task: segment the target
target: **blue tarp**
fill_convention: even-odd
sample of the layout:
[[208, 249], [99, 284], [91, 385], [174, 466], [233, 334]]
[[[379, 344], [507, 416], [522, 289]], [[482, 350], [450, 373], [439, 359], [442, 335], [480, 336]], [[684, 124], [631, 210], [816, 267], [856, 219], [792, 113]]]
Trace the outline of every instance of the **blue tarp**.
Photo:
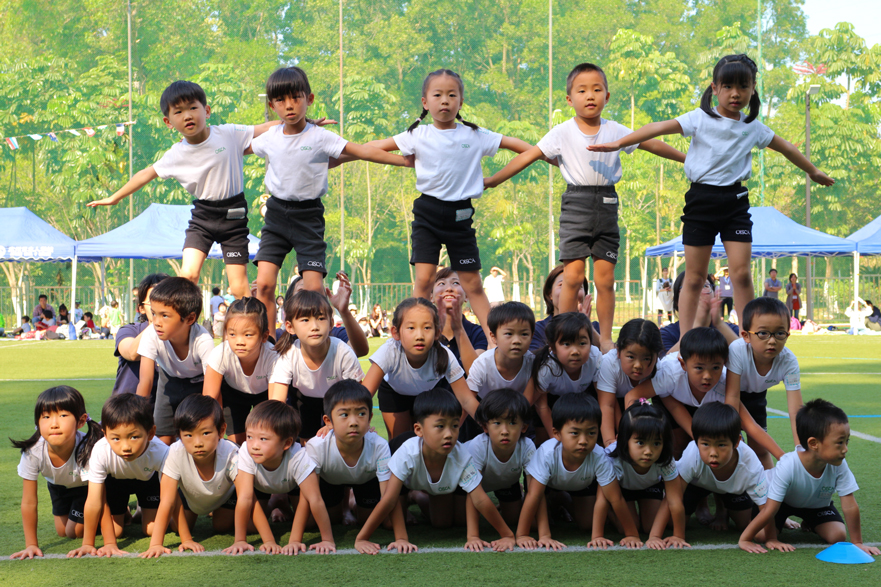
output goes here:
[[[54, 228], [25, 207], [14, 207], [12, 208], [0, 208], [0, 262], [64, 262], [73, 260], [76, 245], [76, 241]], [[90, 258], [80, 260], [91, 261], [98, 261]]]
[[[851, 240], [837, 237], [803, 226], [772, 207], [756, 207], [750, 209], [753, 223], [752, 236], [752, 258], [773, 258], [799, 256], [839, 256], [852, 255], [856, 248], [856, 243]], [[683, 254], [682, 236], [647, 249], [645, 255], [649, 257], [669, 257]], [[712, 250], [712, 258], [722, 258], [727, 256], [718, 235]]]
[[[79, 257], [96, 257], [146, 259], [178, 259], [182, 257], [182, 253], [186, 229], [191, 216], [192, 205], [171, 205], [152, 203], [145, 211], [129, 222], [104, 234], [79, 242], [77, 249]], [[259, 239], [249, 234], [249, 258], [254, 259], [259, 245]], [[222, 259], [221, 247], [215, 242], [208, 256], [213, 259]]]
[[881, 255], [881, 215], [867, 225], [850, 235], [848, 239], [855, 242], [860, 255]]

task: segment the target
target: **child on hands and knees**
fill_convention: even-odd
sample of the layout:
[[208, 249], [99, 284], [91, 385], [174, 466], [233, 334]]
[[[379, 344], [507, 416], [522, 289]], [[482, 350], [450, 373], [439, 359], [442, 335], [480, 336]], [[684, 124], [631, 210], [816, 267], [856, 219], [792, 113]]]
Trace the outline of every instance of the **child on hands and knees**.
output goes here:
[[[168, 446], [155, 437], [152, 408], [147, 398], [129, 394], [118, 394], [109, 398], [103, 406], [101, 416], [104, 437], [94, 445], [88, 464], [89, 489], [84, 511], [83, 546], [68, 553], [68, 557], [79, 557], [86, 555], [110, 556], [128, 554], [118, 548], [116, 538], [122, 535], [130, 496], [135, 493], [141, 512], [141, 522], [143, 533], [151, 537], [160, 499], [160, 473], [168, 452]], [[94, 544], [99, 522], [104, 542], [103, 548], [96, 549]]]
[[[523, 435], [529, 425], [530, 407], [522, 393], [512, 389], [502, 388], [488, 393], [477, 408], [475, 419], [485, 432], [463, 444], [471, 455], [475, 466], [482, 477], [481, 484], [485, 491], [494, 493], [499, 502], [503, 520], [511, 527], [516, 527], [522, 507], [523, 495], [521, 480], [526, 467], [536, 450], [533, 441]], [[479, 538], [479, 514], [469, 499], [466, 504], [466, 517], [468, 541], [465, 548], [475, 552], [491, 546]]]
[[[753, 147], [770, 148], [781, 153], [793, 164], [808, 174], [813, 181], [825, 186], [833, 185], [834, 181], [816, 167], [791, 143], [780, 137], [756, 119], [760, 113], [761, 102], [756, 90], [757, 65], [746, 54], [724, 56], [714, 67], [712, 82], [702, 96], [700, 107], [675, 119], [647, 124], [626, 137], [603, 144], [591, 145], [587, 149], [598, 152], [613, 152], [662, 135], [681, 134], [692, 139], [685, 161], [685, 175], [693, 183], [686, 195], [682, 219], [686, 272], [679, 305], [682, 336], [692, 327], [700, 291], [704, 283], [715, 236], [719, 234], [726, 251], [737, 313], [741, 317], [744, 308], [754, 295], [750, 271], [752, 228], [749, 207], [748, 189], [741, 184], [751, 176], [751, 152]], [[719, 103], [713, 108], [714, 95]], [[742, 112], [748, 107], [748, 115]]]
[[[609, 455], [631, 518], [650, 537], [646, 544], [649, 549], [663, 550], [669, 547], [691, 547], [685, 540], [685, 529], [686, 521], [682, 499], [682, 490], [673, 456], [672, 431], [669, 421], [661, 409], [652, 405], [647, 399], [631, 406], [624, 413], [618, 428], [619, 443], [614, 444]], [[608, 509], [608, 503], [601, 493], [597, 498], [594, 516], [594, 534], [602, 533]], [[671, 515], [673, 520], [673, 534], [666, 539], [662, 538]]]
[[[782, 530], [788, 516], [793, 515], [803, 518], [802, 527], [816, 533], [828, 544], [846, 541], [849, 529], [852, 543], [870, 555], [881, 555], [879, 548], [863, 545], [859, 507], [853, 495], [859, 488], [846, 462], [850, 430], [847, 416], [841, 409], [822, 399], [815, 399], [802, 406], [797, 412], [796, 427], [800, 445], [805, 450], [796, 450], [783, 456], [775, 467], [776, 472], [771, 483], [766, 506], [741, 534], [739, 547], [747, 552], [762, 553], [767, 551], [754, 542], [760, 529], [768, 523], [778, 531]], [[774, 540], [766, 542], [765, 548], [792, 552], [794, 546]], [[836, 492], [840, 497], [844, 520], [830, 499]]]
[[[401, 443], [403, 437], [393, 440], [390, 446], [394, 449], [389, 465], [391, 476], [382, 498], [357, 536], [355, 546], [361, 553], [374, 554], [380, 551], [380, 545], [370, 542], [371, 535], [393, 510], [400, 507], [400, 494], [404, 488], [428, 492], [429, 519], [432, 526], [445, 528], [454, 525], [453, 493], [457, 486], [467, 493], [474, 507], [500, 534], [501, 538], [490, 544], [495, 551], [513, 550], [515, 544], [514, 535], [481, 485], [481, 477], [468, 450], [457, 444], [458, 429], [463, 408], [449, 390], [437, 388], [418, 395], [414, 403], [415, 435]], [[386, 548], [407, 552], [416, 548], [408, 542], [405, 526], [395, 530], [396, 541]], [[478, 549], [478, 544], [469, 537], [468, 548]]]
[[[316, 464], [315, 472], [319, 478], [319, 488], [332, 523], [365, 523], [387, 490], [390, 473], [388, 463], [391, 454], [387, 441], [369, 429], [373, 411], [371, 395], [361, 383], [352, 379], [343, 379], [331, 385], [324, 397], [324, 421], [331, 431], [325, 436], [312, 437], [306, 444], [306, 451]], [[314, 519], [309, 512], [309, 504], [301, 497], [295, 517], [294, 525], [297, 532], [302, 532], [301, 526], [315, 526]], [[405, 527], [401, 510], [396, 508], [386, 523], [398, 536]], [[354, 508], [350, 507], [349, 495], [354, 497]]]
[[[589, 150], [592, 146], [629, 136], [632, 130], [619, 124], [602, 118], [602, 112], [610, 96], [607, 79], [602, 69], [590, 62], [577, 65], [569, 74], [566, 82], [567, 104], [576, 111], [573, 118], [555, 127], [533, 147], [515, 158], [503, 169], [484, 181], [487, 187], [495, 187], [524, 169], [537, 159], [556, 160], [568, 185], [562, 199], [560, 218], [560, 257], [564, 264], [564, 288], [560, 298], [559, 312], [577, 311], [576, 295], [586, 275], [586, 259], [592, 258], [597, 296], [597, 314], [600, 327], [602, 351], [607, 352], [613, 348], [612, 331], [614, 312], [614, 270], [618, 255], [619, 240], [618, 217], [619, 200], [615, 187], [622, 177], [620, 154], [618, 148], [607, 154]], [[680, 162], [686, 161], [684, 154], [658, 140], [646, 140], [632, 143], [622, 150], [629, 154], [639, 148], [664, 158]]]
[[321, 541], [307, 548], [322, 554], [336, 552], [330, 520], [320, 492], [318, 478], [314, 471], [316, 465], [296, 440], [301, 425], [296, 410], [281, 401], [269, 400], [255, 406], [246, 420], [247, 439], [238, 452], [238, 472], [236, 478], [235, 543], [223, 551], [228, 554], [238, 554], [255, 549], [246, 541], [251, 519], [263, 542], [259, 550], [269, 554], [296, 554], [307, 551], [302, 532], [294, 526], [287, 545], [283, 547], [276, 543], [265, 512], [271, 494], [287, 494], [293, 506], [302, 496], [307, 500], [321, 535]]
[[[613, 543], [603, 537], [603, 530], [593, 525], [594, 509], [598, 488], [621, 522], [625, 536], [619, 543], [629, 548], [640, 548], [643, 544], [639, 539], [638, 531], [622, 494], [611, 463], [602, 448], [597, 445], [602, 414], [596, 400], [586, 393], [572, 393], [560, 397], [552, 409], [553, 437], [539, 447], [527, 466], [528, 488], [517, 530], [517, 545], [529, 549], [539, 547], [558, 550], [566, 547], [551, 537], [545, 494], [546, 488], [569, 492], [572, 498], [573, 514], [580, 530], [594, 529], [588, 547], [605, 548]], [[533, 520], [537, 520], [538, 541], [529, 536]]]
[[[37, 481], [41, 473], [45, 478], [51, 499], [56, 533], [61, 537], [82, 538], [84, 530], [83, 510], [87, 499], [88, 473], [85, 469], [94, 446], [103, 435], [100, 426], [89, 418], [82, 395], [74, 387], [58, 386], [46, 390], [38, 396], [34, 412], [34, 420], [37, 429], [31, 437], [22, 441], [12, 441], [13, 446], [21, 450], [21, 458], [17, 472], [23, 480], [21, 509], [26, 548], [11, 555], [11, 559], [23, 559], [43, 556], [37, 537], [38, 518]], [[84, 426], [88, 427], [87, 434], [77, 431]]]
[[[785, 346], [790, 333], [790, 319], [788, 310], [783, 302], [770, 297], [759, 297], [747, 303], [741, 315], [741, 337], [730, 344], [726, 389], [726, 402], [738, 409], [740, 403], [763, 430], [767, 430], [767, 389], [783, 382], [786, 391], [787, 405], [795, 444], [800, 445], [796, 428], [797, 414], [802, 404], [799, 363], [793, 352]], [[748, 442], [762, 462], [766, 469], [770, 469], [772, 465], [769, 453], [752, 434], [748, 434]]]
[[170, 446], [163, 468], [160, 483], [160, 500], [149, 549], [138, 556], [142, 558], [152, 558], [171, 553], [164, 545], [165, 534], [168, 527], [176, 530], [180, 538], [179, 551], [204, 552], [204, 547], [193, 539], [191, 531], [199, 515], [211, 515], [213, 528], [218, 532], [227, 532], [234, 527], [234, 512], [236, 505], [235, 480], [238, 445], [223, 438], [226, 431], [223, 410], [214, 398], [204, 395], [191, 395], [182, 402], [175, 415], [175, 424], [180, 439]]

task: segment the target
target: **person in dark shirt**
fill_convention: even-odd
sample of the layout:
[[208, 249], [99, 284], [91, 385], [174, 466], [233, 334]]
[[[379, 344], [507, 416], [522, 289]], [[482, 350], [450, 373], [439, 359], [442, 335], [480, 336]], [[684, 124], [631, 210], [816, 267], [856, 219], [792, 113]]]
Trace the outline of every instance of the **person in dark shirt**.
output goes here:
[[464, 317], [462, 308], [467, 298], [466, 294], [460, 282], [458, 273], [449, 267], [441, 267], [436, 273], [430, 301], [437, 307], [443, 344], [448, 346], [467, 374], [474, 360], [488, 348], [488, 342], [484, 332], [480, 325], [471, 322]]
[[[660, 329], [665, 354], [679, 342], [681, 332], [679, 320]], [[673, 285], [673, 310], [678, 315], [678, 309], [679, 297], [683, 282], [685, 273], [681, 272], [677, 277]], [[697, 313], [695, 320], [694, 327], [709, 327], [714, 328], [708, 314], [703, 314]], [[707, 280], [701, 292], [701, 296], [713, 297], [715, 290], [713, 284], [709, 278]], [[738, 337], [739, 335], [739, 326], [730, 323], [726, 323]]]
[[[546, 344], [545, 335], [545, 330], [548, 323], [555, 313], [555, 309], [559, 304], [559, 297], [563, 282], [563, 265], [558, 265], [549, 273], [542, 290], [543, 296], [547, 309], [548, 316], [542, 320], [537, 320], [529, 350], [535, 352]], [[580, 308], [586, 292], [589, 291], [589, 284], [585, 278], [582, 289], [578, 293], [578, 303]], [[594, 323], [594, 329], [598, 329], [598, 325]]]
[[[136, 393], [140, 378], [140, 356], [137, 351], [141, 338], [141, 334], [152, 324], [152, 313], [149, 300], [149, 294], [158, 283], [170, 276], [164, 273], [155, 273], [147, 276], [139, 283], [138, 290], [137, 322], [121, 326], [115, 337], [115, 349], [114, 356], [118, 357], [118, 363], [116, 379], [112, 394], [125, 393]], [[155, 400], [155, 396], [159, 377], [154, 376], [151, 392], [151, 399]]]

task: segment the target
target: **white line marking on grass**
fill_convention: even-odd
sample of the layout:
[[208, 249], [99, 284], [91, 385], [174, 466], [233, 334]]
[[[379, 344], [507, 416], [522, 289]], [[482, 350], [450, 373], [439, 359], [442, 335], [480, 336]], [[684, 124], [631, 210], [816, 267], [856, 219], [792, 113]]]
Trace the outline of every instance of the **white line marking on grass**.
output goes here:
[[[621, 551], [629, 551], [633, 550], [620, 546], [614, 546], [605, 550], [589, 549], [585, 546], [570, 546], [560, 551], [548, 551], [540, 549], [533, 550], [515, 549], [514, 553], [587, 553]], [[726, 543], [724, 544], [697, 544], [689, 548], [678, 549], [682, 551], [696, 551], [735, 550], [740, 549], [736, 543]], [[415, 554], [455, 553], [468, 554], [481, 554], [468, 552], [461, 547], [425, 547], [418, 550]], [[190, 552], [180, 553], [175, 551], [170, 555], [163, 555], [163, 557], [192, 557], [235, 556], [237, 555], [227, 555], [220, 550], [197, 553]], [[808, 549], [817, 550], [824, 549], [830, 545], [809, 543], [807, 544], [792, 544], [797, 549]], [[38, 557], [32, 560], [47, 560], [68, 559], [66, 554], [46, 554], [42, 558]], [[334, 555], [359, 555], [358, 551], [354, 549], [340, 549]], [[284, 557], [284, 555], [267, 555], [256, 550], [250, 552], [242, 553], [246, 556], [273, 556]], [[112, 558], [136, 558], [138, 553], [131, 553], [118, 557]], [[865, 546], [881, 546], [881, 542], [865, 542]], [[391, 555], [396, 555], [400, 553], [383, 550], [378, 554]], [[312, 552], [295, 556], [322, 556]], [[489, 549], [483, 551], [483, 555], [495, 552]], [[86, 559], [96, 559], [99, 557], [82, 557]], [[639, 550], [650, 550], [644, 547]], [[2, 560], [10, 560], [7, 556]], [[678, 550], [676, 549], [667, 549], [673, 551]]]
[[58, 381], [115, 381], [115, 378], [53, 378], [51, 379], [0, 379], [0, 382], [28, 382], [51, 381], [49, 382]]
[[[859, 432], [855, 430], [851, 429], [850, 431], [852, 436], [862, 439], [870, 441], [881, 444], [881, 438]], [[767, 412], [770, 412], [779, 415], [788, 417], [788, 413], [783, 411], [771, 408], [767, 408]]]
[[846, 373], [836, 372], [806, 372], [802, 371], [800, 375], [848, 375], [852, 376], [861, 375], [881, 375], [881, 372], [850, 372]]

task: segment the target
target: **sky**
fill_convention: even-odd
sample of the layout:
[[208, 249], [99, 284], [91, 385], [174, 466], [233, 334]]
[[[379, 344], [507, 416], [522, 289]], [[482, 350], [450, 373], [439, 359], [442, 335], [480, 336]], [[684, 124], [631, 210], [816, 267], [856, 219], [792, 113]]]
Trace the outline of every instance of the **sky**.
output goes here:
[[803, 10], [807, 17], [807, 26], [809, 34], [817, 34], [821, 29], [832, 28], [839, 22], [848, 22], [853, 24], [856, 34], [865, 39], [868, 46], [881, 44], [881, 0], [805, 0]]

